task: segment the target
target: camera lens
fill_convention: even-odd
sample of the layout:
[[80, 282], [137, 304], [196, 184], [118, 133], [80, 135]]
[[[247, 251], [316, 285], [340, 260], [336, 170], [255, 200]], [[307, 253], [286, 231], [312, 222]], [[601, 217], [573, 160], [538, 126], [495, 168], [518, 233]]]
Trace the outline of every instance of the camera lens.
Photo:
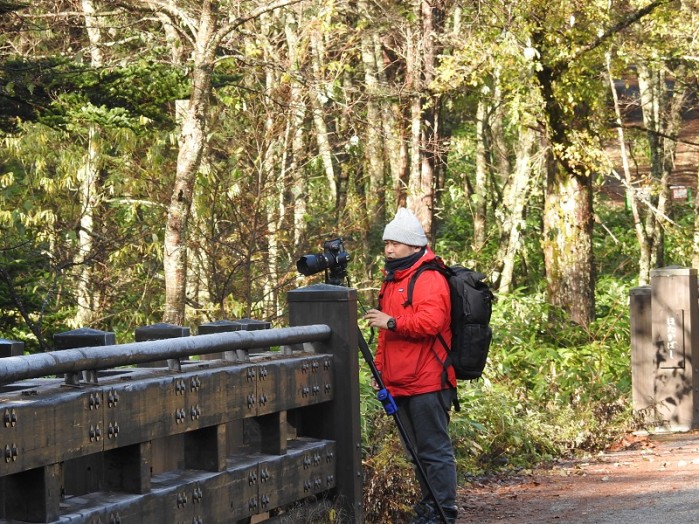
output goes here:
[[307, 255], [300, 258], [296, 263], [298, 272], [305, 276], [309, 276], [319, 272], [327, 268], [328, 264], [326, 257], [320, 253], [315, 255]]

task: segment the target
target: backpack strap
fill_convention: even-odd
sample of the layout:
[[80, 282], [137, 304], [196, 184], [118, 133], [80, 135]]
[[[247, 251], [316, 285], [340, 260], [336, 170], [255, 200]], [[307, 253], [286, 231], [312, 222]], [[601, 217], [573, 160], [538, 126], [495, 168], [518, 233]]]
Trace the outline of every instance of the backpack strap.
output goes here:
[[412, 304], [413, 293], [416, 281], [419, 276], [423, 271], [428, 270], [435, 270], [441, 273], [446, 276], [446, 268], [442, 265], [440, 257], [435, 257], [434, 261], [429, 262], [419, 267], [411, 277], [408, 284], [408, 289], [407, 298], [403, 305], [405, 308]]
[[407, 307], [411, 305], [412, 301], [415, 284], [417, 279], [422, 272], [428, 269], [436, 269], [429, 265], [421, 265], [411, 277], [408, 284], [408, 289], [407, 298], [405, 302], [403, 303], [403, 307]]

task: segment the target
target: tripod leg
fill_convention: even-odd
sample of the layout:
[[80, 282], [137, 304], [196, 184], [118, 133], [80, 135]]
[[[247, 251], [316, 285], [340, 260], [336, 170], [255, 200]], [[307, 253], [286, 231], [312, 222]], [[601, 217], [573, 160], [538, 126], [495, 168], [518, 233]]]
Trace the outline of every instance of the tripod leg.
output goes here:
[[381, 376], [376, 367], [369, 347], [360, 330], [358, 340], [359, 340], [360, 350], [366, 362], [369, 366], [372, 374], [379, 388], [379, 398], [386, 409], [387, 413], [392, 416], [403, 441], [411, 456], [416, 466], [416, 468], [434, 502], [437, 509], [444, 524], [447, 524], [447, 519], [443, 509], [429, 480], [425, 469], [419, 459], [417, 451], [412, 442], [404, 425], [398, 415], [396, 405], [390, 394], [386, 389], [383, 383]]

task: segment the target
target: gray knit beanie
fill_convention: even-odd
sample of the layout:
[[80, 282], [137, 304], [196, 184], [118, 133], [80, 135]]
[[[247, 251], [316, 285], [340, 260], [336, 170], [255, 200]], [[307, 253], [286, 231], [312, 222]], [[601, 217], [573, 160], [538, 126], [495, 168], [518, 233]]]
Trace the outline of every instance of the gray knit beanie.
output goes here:
[[383, 235], [383, 240], [389, 240], [398, 242], [412, 246], [423, 246], [427, 245], [427, 238], [419, 221], [415, 215], [406, 208], [399, 208], [394, 219], [386, 225]]

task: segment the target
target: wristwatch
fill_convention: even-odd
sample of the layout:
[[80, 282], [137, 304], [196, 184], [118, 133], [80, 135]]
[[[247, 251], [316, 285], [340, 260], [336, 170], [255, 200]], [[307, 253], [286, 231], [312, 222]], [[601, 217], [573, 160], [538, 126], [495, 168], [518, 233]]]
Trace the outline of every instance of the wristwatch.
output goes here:
[[392, 317], [388, 319], [387, 324], [387, 328], [392, 331], [395, 331], [396, 327], [396, 322], [395, 318]]

